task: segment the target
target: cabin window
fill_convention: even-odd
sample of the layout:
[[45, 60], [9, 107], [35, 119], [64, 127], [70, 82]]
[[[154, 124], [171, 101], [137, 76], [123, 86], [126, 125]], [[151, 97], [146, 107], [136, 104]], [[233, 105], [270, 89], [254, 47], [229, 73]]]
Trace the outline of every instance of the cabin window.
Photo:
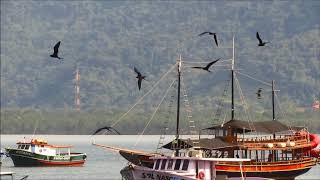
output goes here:
[[160, 159], [157, 159], [155, 166], [155, 169], [158, 169], [160, 164]]
[[179, 170], [180, 169], [181, 159], [177, 159], [174, 167], [174, 170]]
[[182, 167], [182, 170], [187, 170], [188, 169], [189, 161], [190, 160], [184, 160]]
[[21, 145], [18, 145], [18, 149], [21, 149]]
[[174, 162], [173, 159], [170, 159], [168, 163], [167, 169], [172, 169], [173, 163]]
[[163, 160], [162, 161], [161, 168], [162, 170], [166, 168], [165, 167], [167, 160], [165, 159]]
[[25, 147], [25, 145], [21, 145], [21, 149], [24, 149]]
[[29, 149], [30, 145], [26, 145], [25, 148], [27, 151]]

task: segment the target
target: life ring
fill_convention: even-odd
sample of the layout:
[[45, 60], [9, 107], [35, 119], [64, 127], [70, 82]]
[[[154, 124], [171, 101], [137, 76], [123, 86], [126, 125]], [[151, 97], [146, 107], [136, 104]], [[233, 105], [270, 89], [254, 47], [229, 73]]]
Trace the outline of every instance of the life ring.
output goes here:
[[198, 174], [198, 178], [202, 180], [204, 179], [205, 175], [203, 171], [200, 171]]

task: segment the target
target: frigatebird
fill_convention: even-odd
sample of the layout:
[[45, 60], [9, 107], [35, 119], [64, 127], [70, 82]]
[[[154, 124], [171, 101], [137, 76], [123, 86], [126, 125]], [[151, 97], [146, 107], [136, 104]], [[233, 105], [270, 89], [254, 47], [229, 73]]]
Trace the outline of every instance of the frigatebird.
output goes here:
[[259, 88], [257, 92], [256, 92], [258, 100], [259, 99], [261, 99], [262, 95], [261, 96], [262, 88]]
[[211, 66], [220, 60], [220, 58], [218, 58], [218, 59], [211, 62], [206, 65], [208, 66], [203, 67], [201, 67], [197, 66], [191, 68], [193, 68], [202, 69], [206, 71], [211, 72], [209, 69]]
[[64, 59], [58, 56], [59, 48], [61, 41], [60, 41], [57, 43], [56, 44], [54, 47], [54, 51], [53, 54], [49, 55], [54, 58], [62, 59]]
[[111, 132], [113, 132], [119, 135], [121, 134], [117, 131], [117, 130], [112, 127], [108, 126], [106, 126], [101, 128], [100, 128], [95, 131], [92, 135], [95, 135], [103, 130], [107, 130]]
[[138, 79], [138, 85], [139, 91], [141, 88], [141, 83], [143, 79], [144, 81], [146, 76], [142, 76], [140, 72], [134, 67], [134, 70], [137, 74], [136, 78]]
[[204, 32], [198, 35], [201, 36], [207, 34], [209, 35], [213, 35], [215, 42], [215, 43], [218, 48], [218, 42], [216, 33], [211, 32], [207, 31], [208, 32]]
[[259, 41], [258, 47], [259, 46], [266, 46], [264, 45], [270, 42], [263, 42], [261, 38], [260, 37], [260, 36], [258, 32], [256, 32], [256, 37]]

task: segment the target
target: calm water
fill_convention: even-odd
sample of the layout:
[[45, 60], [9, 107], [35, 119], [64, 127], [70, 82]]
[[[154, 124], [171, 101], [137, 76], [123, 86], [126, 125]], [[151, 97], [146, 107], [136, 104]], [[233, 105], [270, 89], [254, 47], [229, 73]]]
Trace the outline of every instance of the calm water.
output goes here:
[[[126, 161], [117, 153], [110, 152], [98, 147], [91, 145], [91, 137], [84, 135], [38, 135], [34, 137], [45, 139], [52, 144], [70, 144], [74, 145], [73, 152], [82, 152], [87, 153], [88, 157], [84, 167], [27, 167], [29, 168], [21, 167], [14, 167], [10, 158], [6, 158], [2, 160], [1, 171], [12, 171], [16, 173], [16, 180], [24, 176], [22, 175], [29, 175], [29, 179], [54, 180], [63, 179], [67, 180], [74, 179], [99, 180], [99, 179], [116, 180], [121, 180], [120, 169], [126, 165]], [[124, 135], [120, 136], [109, 136], [95, 136], [94, 140], [96, 143], [132, 148], [138, 139], [138, 136], [128, 136]], [[140, 143], [134, 148], [139, 150], [151, 151], [155, 149], [159, 140], [159, 136], [143, 136]], [[23, 140], [24, 135], [1, 135], [1, 149], [8, 147], [15, 147], [15, 143], [18, 141]], [[320, 166], [318, 165], [312, 169], [307, 173], [297, 178], [299, 179], [320, 179]], [[25, 136], [30, 138], [32, 136]]]

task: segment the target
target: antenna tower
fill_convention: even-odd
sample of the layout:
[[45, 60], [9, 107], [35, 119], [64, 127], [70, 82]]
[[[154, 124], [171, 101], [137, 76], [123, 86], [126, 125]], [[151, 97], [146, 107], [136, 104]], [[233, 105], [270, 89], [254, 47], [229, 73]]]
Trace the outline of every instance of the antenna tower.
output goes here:
[[80, 111], [80, 73], [78, 68], [76, 69], [75, 78], [75, 109], [78, 111]]

